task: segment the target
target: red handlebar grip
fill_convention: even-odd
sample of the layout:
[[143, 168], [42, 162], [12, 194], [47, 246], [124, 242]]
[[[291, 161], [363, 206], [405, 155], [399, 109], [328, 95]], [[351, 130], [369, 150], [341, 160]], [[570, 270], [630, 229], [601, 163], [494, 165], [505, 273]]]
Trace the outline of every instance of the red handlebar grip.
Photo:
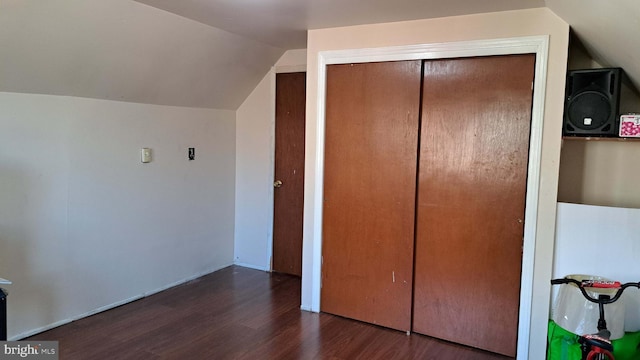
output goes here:
[[621, 283], [617, 281], [608, 281], [590, 280], [586, 280], [581, 282], [583, 287], [602, 288], [610, 288], [617, 289], [621, 287]]

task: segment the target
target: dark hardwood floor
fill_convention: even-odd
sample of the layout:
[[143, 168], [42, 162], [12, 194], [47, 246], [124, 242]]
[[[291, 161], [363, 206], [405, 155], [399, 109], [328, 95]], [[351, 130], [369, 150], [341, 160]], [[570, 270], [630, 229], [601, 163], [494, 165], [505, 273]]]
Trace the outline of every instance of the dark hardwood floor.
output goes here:
[[60, 359], [308, 359], [472, 359], [484, 360], [509, 358], [415, 334], [411, 335], [327, 314], [310, 313], [300, 310], [300, 278], [232, 266], [190, 282], [148, 297], [36, 335], [24, 340], [59, 340]]

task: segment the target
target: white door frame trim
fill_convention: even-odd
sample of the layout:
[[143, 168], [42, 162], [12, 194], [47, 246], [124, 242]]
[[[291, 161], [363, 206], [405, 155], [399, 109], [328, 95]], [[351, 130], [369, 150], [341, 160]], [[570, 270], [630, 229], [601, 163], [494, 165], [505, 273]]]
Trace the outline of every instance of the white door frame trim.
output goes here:
[[[541, 160], [544, 108], [549, 42], [549, 35], [497, 39], [374, 48], [322, 51], [318, 53], [318, 76], [315, 169], [315, 187], [313, 191], [313, 209], [314, 219], [312, 257], [311, 294], [311, 311], [320, 312], [320, 302], [322, 247], [322, 220], [325, 124], [325, 112], [326, 66], [332, 64], [431, 59], [534, 53], [536, 56], [533, 101], [527, 184], [520, 300], [517, 353], [519, 359], [527, 359], [529, 352], [529, 342], [531, 326], [532, 304], [534, 295], [548, 297], [549, 294], [534, 291], [534, 274], [540, 271], [534, 267], [537, 223], [538, 217]], [[543, 268], [541, 274], [545, 273]]]

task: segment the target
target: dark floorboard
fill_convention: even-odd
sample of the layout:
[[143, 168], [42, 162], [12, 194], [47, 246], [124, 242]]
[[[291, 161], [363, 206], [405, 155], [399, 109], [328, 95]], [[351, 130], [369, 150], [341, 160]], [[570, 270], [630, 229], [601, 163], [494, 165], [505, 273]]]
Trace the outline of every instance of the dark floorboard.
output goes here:
[[292, 276], [276, 274], [232, 266], [190, 282], [134, 302], [59, 327], [24, 340], [59, 340], [60, 359], [350, 359], [469, 359], [488, 360], [509, 358], [415, 334], [408, 336], [404, 333], [327, 314], [317, 314], [300, 310], [300, 279]]

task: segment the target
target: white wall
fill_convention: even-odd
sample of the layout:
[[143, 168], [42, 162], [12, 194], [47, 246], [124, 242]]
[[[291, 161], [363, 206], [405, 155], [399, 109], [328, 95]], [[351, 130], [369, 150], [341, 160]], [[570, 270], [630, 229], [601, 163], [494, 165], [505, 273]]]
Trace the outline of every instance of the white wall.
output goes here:
[[[8, 304], [9, 336], [14, 339], [144, 295], [229, 265], [233, 262], [235, 127], [233, 111], [162, 106], [56, 96], [0, 93], [0, 276], [10, 279]], [[153, 162], [146, 164], [140, 163], [140, 150], [143, 146], [153, 148]], [[196, 161], [187, 161], [187, 147], [196, 147]]]
[[273, 196], [275, 109], [275, 72], [306, 71], [306, 49], [287, 51], [258, 85], [237, 111], [236, 118], [236, 213], [235, 236], [235, 263], [244, 266], [264, 270], [271, 270], [270, 261], [272, 249], [273, 209]]
[[636, 166], [640, 152], [640, 141], [578, 140], [563, 140], [558, 195], [558, 201], [584, 204], [633, 208], [640, 208], [640, 192], [637, 187], [640, 182], [640, 168]]
[[[640, 234], [637, 230], [640, 223], [640, 209], [635, 209], [563, 203], [558, 203], [557, 222], [557, 231], [555, 248], [553, 278], [561, 278], [567, 275], [579, 274], [600, 276], [623, 282], [640, 282]], [[632, 288], [625, 291], [623, 297], [626, 309], [625, 324], [626, 331], [640, 331], [640, 290]]]
[[270, 100], [274, 95], [273, 89], [274, 79], [271, 71], [262, 80], [236, 112], [236, 159], [235, 232], [234, 259], [235, 263], [244, 266], [264, 270], [270, 270], [270, 250], [268, 246], [268, 240], [272, 235], [273, 190], [273, 114], [275, 110], [275, 104]]
[[518, 338], [530, 341], [528, 353], [519, 354], [520, 358], [541, 359], [545, 356], [546, 333], [549, 304], [555, 223], [556, 201], [558, 178], [565, 76], [566, 72], [569, 26], [546, 8], [392, 23], [314, 30], [309, 31], [308, 40], [307, 114], [305, 184], [305, 204], [302, 291], [302, 307], [311, 308], [318, 288], [312, 280], [319, 277], [314, 273], [314, 252], [321, 240], [315, 236], [321, 225], [316, 223], [316, 190], [317, 150], [318, 97], [323, 95], [318, 93], [318, 53], [323, 51], [370, 48], [488, 39], [493, 39], [540, 35], [549, 35], [549, 55], [544, 104], [544, 125], [543, 130], [537, 220], [535, 227], [535, 238], [533, 286], [533, 301], [531, 309], [531, 325], [528, 333], [520, 333]]

